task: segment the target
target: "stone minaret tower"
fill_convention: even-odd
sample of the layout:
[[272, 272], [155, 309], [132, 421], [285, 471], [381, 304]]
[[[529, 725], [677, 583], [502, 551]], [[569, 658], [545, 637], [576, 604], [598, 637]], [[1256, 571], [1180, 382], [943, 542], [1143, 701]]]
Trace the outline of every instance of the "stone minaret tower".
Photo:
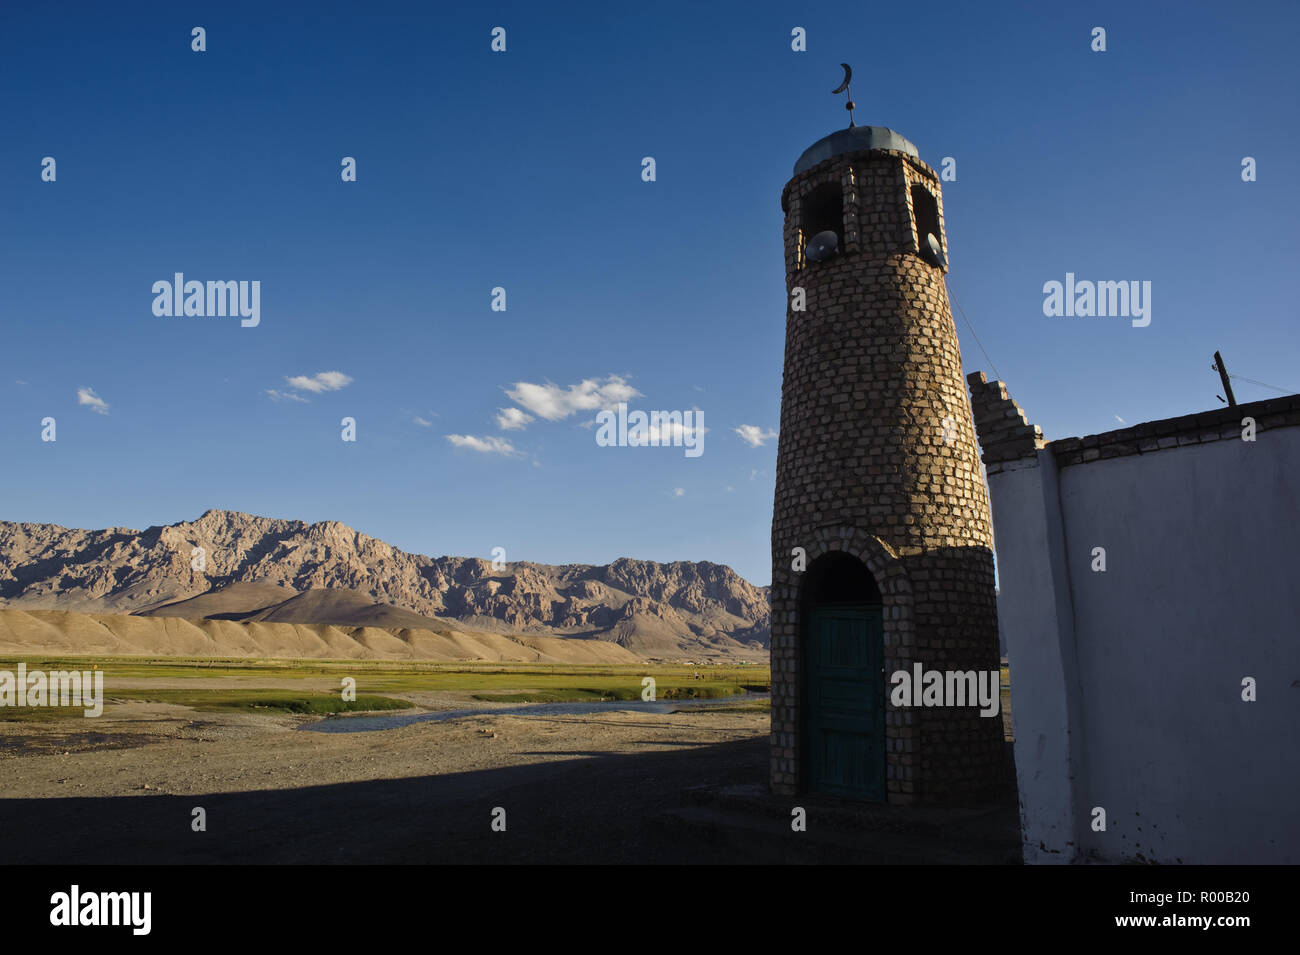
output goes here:
[[946, 291], [947, 248], [939, 178], [910, 142], [888, 128], [852, 126], [820, 140], [804, 152], [782, 194], [787, 301], [787, 328], [772, 540], [772, 789], [782, 794], [810, 791], [903, 805], [977, 803], [1006, 778], [1001, 717], [981, 717], [979, 706], [892, 706], [889, 678], [897, 670], [988, 671], [999, 667], [990, 517], [955, 329]]

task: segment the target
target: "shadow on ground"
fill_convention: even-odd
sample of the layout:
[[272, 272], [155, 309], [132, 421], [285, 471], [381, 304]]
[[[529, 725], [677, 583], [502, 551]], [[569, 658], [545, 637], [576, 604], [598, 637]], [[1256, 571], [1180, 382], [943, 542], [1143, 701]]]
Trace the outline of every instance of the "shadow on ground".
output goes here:
[[[788, 801], [771, 800], [755, 782], [766, 777], [769, 741], [762, 738], [689, 749], [634, 755], [608, 754], [457, 774], [240, 793], [0, 800], [0, 863], [100, 864], [311, 863], [685, 863], [859, 861], [1007, 861], [1006, 823], [1014, 839], [1015, 801], [975, 816], [948, 819], [976, 832], [978, 848], [970, 858], [947, 859], [955, 833], [934, 825], [900, 833], [896, 825], [847, 825], [855, 830], [847, 841], [834, 830], [846, 824], [841, 810], [809, 804], [809, 833], [791, 833]], [[194, 807], [206, 809], [207, 832], [191, 831]], [[506, 809], [506, 832], [491, 831], [493, 808]], [[889, 852], [872, 856], [870, 844], [884, 838]], [[732, 790], [749, 794], [739, 802], [724, 795]]]

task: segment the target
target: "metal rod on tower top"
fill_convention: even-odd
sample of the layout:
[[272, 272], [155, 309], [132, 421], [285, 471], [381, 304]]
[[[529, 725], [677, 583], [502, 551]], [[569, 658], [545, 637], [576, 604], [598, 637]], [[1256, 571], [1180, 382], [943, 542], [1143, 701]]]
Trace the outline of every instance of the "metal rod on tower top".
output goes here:
[[847, 93], [847, 100], [845, 106], [850, 115], [850, 127], [855, 127], [854, 112], [856, 104], [852, 101], [851, 92], [849, 88], [852, 76], [852, 68], [846, 63], [841, 64], [844, 71], [844, 77], [843, 81], [839, 87], [832, 91], [833, 95], [837, 95], [842, 92]]
[[1219, 351], [1214, 352], [1215, 365], [1220, 375], [1229, 407], [1236, 407], [1236, 403], [1225, 364]]

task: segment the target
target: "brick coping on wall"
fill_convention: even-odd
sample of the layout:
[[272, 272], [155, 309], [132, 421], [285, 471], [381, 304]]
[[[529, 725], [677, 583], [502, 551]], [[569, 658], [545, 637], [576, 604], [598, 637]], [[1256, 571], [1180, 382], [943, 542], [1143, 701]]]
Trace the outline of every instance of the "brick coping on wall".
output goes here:
[[1007, 392], [1005, 382], [989, 382], [982, 371], [968, 374], [975, 423], [987, 472], [995, 474], [1009, 464], [1036, 456], [1038, 449], [1048, 448], [1060, 468], [1231, 438], [1241, 439], [1243, 418], [1254, 418], [1257, 433], [1279, 427], [1300, 426], [1300, 395], [1290, 395], [1135, 425], [1099, 434], [1045, 441], [1038, 426], [1029, 424], [1023, 411]]

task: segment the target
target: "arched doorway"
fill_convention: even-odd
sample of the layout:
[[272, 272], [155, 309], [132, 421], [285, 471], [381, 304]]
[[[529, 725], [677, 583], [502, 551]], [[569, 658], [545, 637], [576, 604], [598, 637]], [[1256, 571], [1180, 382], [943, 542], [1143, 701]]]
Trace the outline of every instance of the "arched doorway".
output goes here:
[[802, 683], [803, 789], [865, 800], [886, 800], [884, 703], [885, 693], [882, 597], [874, 579], [862, 561], [841, 552], [828, 552], [809, 566], [801, 586], [799, 611], [804, 679]]

